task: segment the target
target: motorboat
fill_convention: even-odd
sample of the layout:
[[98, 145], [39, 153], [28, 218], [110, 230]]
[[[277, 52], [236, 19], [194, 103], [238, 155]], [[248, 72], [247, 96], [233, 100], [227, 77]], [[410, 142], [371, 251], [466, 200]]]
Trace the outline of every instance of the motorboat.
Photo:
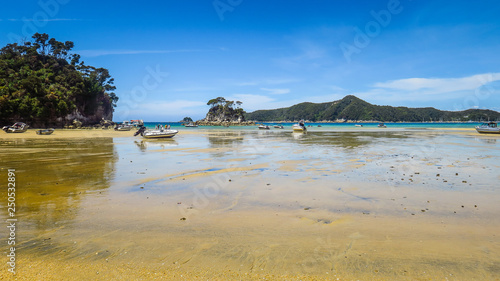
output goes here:
[[141, 136], [147, 139], [170, 138], [174, 137], [178, 132], [177, 130], [171, 130], [169, 126], [164, 126], [167, 128], [165, 128], [161, 125], [157, 125], [155, 129], [148, 129], [144, 126], [140, 127], [138, 131], [134, 133], [134, 137], [140, 134]]
[[500, 128], [499, 128], [497, 123], [495, 122], [489, 122], [487, 123], [483, 123], [479, 126], [476, 126], [475, 128], [477, 132], [481, 133], [485, 133], [500, 134]]
[[304, 120], [299, 121], [296, 125], [295, 123], [292, 127], [292, 128], [294, 132], [306, 132], [307, 130], [304, 124]]
[[257, 127], [260, 129], [263, 129], [268, 130], [271, 128], [267, 125], [261, 124]]
[[7, 133], [22, 133], [26, 132], [29, 127], [27, 124], [21, 122], [17, 122], [10, 126], [4, 126], [2, 129]]
[[123, 123], [122, 124], [118, 124], [114, 129], [116, 131], [130, 131], [133, 127], [134, 129], [134, 125], [130, 124], [132, 123], [128, 121], [123, 121]]
[[134, 127], [142, 127], [144, 124], [143, 120], [130, 120], [130, 125], [132, 125]]
[[36, 131], [36, 134], [41, 135], [49, 135], [53, 133], [55, 129], [51, 128], [47, 128], [49, 129], [41, 129]]
[[199, 126], [195, 124], [191, 122], [191, 123], [186, 124], [183, 126], [188, 127], [197, 127]]
[[354, 125], [357, 127], [363, 127], [363, 125], [359, 124]]
[[380, 128], [387, 128], [387, 126], [383, 123], [379, 123], [378, 126]]
[[273, 128], [284, 129], [284, 126], [282, 124], [278, 124], [273, 126], [275, 127]]

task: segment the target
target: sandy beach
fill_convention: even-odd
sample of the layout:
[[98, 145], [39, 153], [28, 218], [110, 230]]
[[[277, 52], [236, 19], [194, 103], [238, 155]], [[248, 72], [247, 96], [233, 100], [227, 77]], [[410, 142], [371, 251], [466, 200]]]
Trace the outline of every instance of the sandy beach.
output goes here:
[[[132, 136], [133, 132], [116, 132], [112, 130], [56, 130], [52, 136], [37, 136], [34, 129], [22, 134], [0, 134], [0, 183], [7, 185], [7, 169], [16, 169], [16, 212], [18, 229], [16, 233], [16, 278], [5, 267], [8, 248], [4, 245], [0, 278], [6, 280], [363, 280], [497, 280], [500, 273], [500, 222], [498, 218], [500, 195], [498, 191], [500, 150], [500, 136], [478, 134], [472, 129], [447, 129], [344, 130], [340, 131], [312, 130], [306, 134], [294, 134], [289, 131], [229, 130], [182, 130], [173, 139], [147, 140]], [[2, 212], [0, 218], [6, 222], [7, 212]], [[0, 204], [6, 209], [6, 199]]]

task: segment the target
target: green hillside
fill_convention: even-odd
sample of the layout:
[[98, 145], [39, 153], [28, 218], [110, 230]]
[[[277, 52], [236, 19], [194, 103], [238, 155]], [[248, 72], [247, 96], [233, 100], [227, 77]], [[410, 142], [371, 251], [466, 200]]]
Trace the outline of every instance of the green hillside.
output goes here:
[[114, 92], [113, 80], [107, 69], [89, 66], [80, 61], [80, 55], [70, 53], [74, 45], [72, 41], [60, 42], [44, 34], [37, 33], [31, 38], [34, 40], [19, 44], [8, 44], [0, 50], [0, 125], [9, 125], [14, 122], [21, 121], [26, 123], [32, 127], [57, 126], [63, 126], [77, 120], [85, 124], [98, 123], [102, 118], [112, 120], [113, 109], [118, 99]]
[[490, 110], [472, 109], [461, 111], [443, 111], [433, 108], [414, 108], [385, 106], [373, 105], [352, 95], [349, 95], [338, 101], [323, 103], [316, 103], [304, 102], [290, 107], [271, 110], [260, 110], [245, 114], [246, 120], [261, 121], [293, 121], [302, 119], [312, 121], [334, 121], [339, 119], [390, 122], [398, 122], [402, 121], [411, 122], [434, 121], [461, 121], [500, 120], [500, 112]]

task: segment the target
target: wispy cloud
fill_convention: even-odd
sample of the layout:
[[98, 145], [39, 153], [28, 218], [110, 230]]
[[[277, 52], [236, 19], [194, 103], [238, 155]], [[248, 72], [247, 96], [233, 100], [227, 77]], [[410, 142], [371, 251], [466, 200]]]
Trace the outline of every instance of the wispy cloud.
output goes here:
[[260, 90], [266, 91], [270, 93], [268, 94], [279, 95], [286, 94], [290, 93], [290, 89], [276, 89], [264, 88], [260, 88]]
[[[26, 22], [34, 22], [32, 21], [41, 22], [48, 22], [65, 21], [83, 21], [83, 19], [78, 19], [72, 18], [74, 19], [66, 18], [62, 18], [44, 19], [37, 19], [29, 18], [31, 19], [25, 18], [21, 19], [6, 19], [6, 21], [17, 22], [21, 22], [19, 21]], [[0, 19], [1, 22], [4, 19]]]
[[279, 85], [293, 83], [300, 82], [301, 80], [300, 79], [292, 78], [268, 78], [266, 79], [259, 79], [251, 80], [240, 82], [234, 82], [233, 84], [237, 86], [250, 86], [269, 85]]
[[[458, 78], [411, 78], [375, 83], [370, 90], [353, 94], [359, 97], [374, 102], [393, 104], [415, 102], [422, 104], [427, 103], [431, 105], [438, 101], [451, 103], [451, 101], [456, 102], [461, 99], [465, 104], [468, 99], [485, 100], [498, 94], [499, 90], [489, 85], [489, 84], [500, 80], [500, 73], [487, 73]], [[485, 91], [481, 91], [482, 87], [486, 87]]]
[[201, 92], [214, 91], [218, 90], [218, 88], [212, 87], [188, 87], [184, 88], [179, 88], [173, 89], [173, 91], [178, 92]]
[[481, 74], [460, 78], [413, 78], [396, 80], [380, 83], [376, 83], [373, 87], [379, 88], [383, 88], [391, 90], [412, 91], [420, 91], [421, 93], [430, 94], [452, 92], [466, 90], [472, 90], [491, 82], [500, 80], [500, 73], [488, 73], [486, 74]]
[[82, 50], [78, 52], [81, 55], [85, 57], [94, 57], [112, 55], [127, 55], [148, 54], [159, 54], [176, 53], [199, 52], [206, 51], [208, 50], [185, 49], [180, 49], [178, 50]]
[[315, 43], [311, 41], [307, 40], [302, 40], [304, 41], [295, 42], [300, 52], [297, 55], [293, 56], [282, 57], [274, 59], [274, 63], [280, 67], [289, 70], [296, 70], [305, 68], [309, 70], [319, 68], [323, 62], [322, 61], [327, 55], [326, 49]]
[[[125, 111], [126, 116], [121, 116], [122, 112], [118, 109], [115, 114], [118, 121], [120, 117], [125, 120], [130, 116], [139, 116], [150, 121], [176, 121], [177, 116], [191, 116], [198, 115], [206, 109], [206, 103], [197, 101], [185, 100], [175, 100], [169, 101], [150, 102], [142, 103], [137, 108]], [[161, 119], [154, 119], [159, 118]]]

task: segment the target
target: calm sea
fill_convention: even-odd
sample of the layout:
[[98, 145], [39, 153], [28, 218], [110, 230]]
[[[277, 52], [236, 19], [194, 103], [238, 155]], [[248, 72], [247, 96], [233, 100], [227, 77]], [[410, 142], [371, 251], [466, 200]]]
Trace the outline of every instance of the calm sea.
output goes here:
[[[403, 129], [407, 128], [412, 129], [451, 128], [449, 129], [473, 128], [481, 124], [477, 122], [449, 123], [447, 122], [417, 122], [413, 123], [384, 123], [388, 129], [391, 128]], [[358, 129], [360, 128], [354, 125], [361, 125], [365, 128], [378, 128], [378, 123], [365, 123], [362, 122], [358, 123], [306, 123], [305, 126], [310, 126], [316, 130], [328, 130], [341, 129], [343, 130], [348, 129]], [[204, 129], [217, 129], [240, 130], [253, 130], [257, 129], [257, 126], [232, 126], [228, 127], [216, 126], [201, 126], [197, 128], [185, 128], [191, 130]], [[144, 122], [145, 126], [148, 128], [153, 128], [159, 124], [163, 125], [169, 124], [174, 129], [184, 128], [183, 124], [180, 122]], [[281, 123], [284, 127], [284, 129], [291, 129], [292, 125], [296, 123]], [[261, 124], [269, 125], [274, 130], [273, 126], [279, 123], [264, 122]]]

